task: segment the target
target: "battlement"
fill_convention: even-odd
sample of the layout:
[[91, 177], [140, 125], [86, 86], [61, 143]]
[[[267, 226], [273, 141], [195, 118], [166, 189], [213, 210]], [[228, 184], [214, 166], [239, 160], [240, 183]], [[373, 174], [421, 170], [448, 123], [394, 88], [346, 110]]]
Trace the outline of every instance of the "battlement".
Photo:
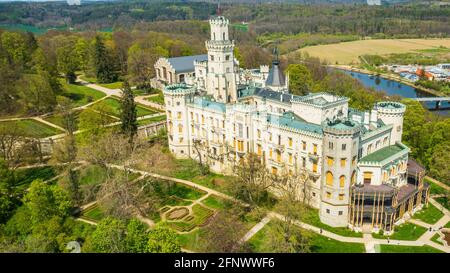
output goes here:
[[378, 113], [395, 114], [402, 114], [405, 112], [406, 108], [406, 107], [404, 104], [396, 102], [388, 101], [382, 101], [384, 102], [379, 102], [376, 104], [376, 108], [378, 112]]
[[335, 119], [337, 120], [330, 121], [326, 121], [322, 123], [324, 133], [336, 134], [343, 135], [352, 135], [360, 131], [361, 127], [359, 123], [355, 121], [347, 120], [343, 120]]
[[163, 92], [164, 94], [177, 95], [181, 95], [194, 94], [196, 90], [196, 87], [194, 86], [189, 86], [184, 83], [180, 83], [180, 84], [167, 85], [164, 89]]
[[222, 16], [216, 16], [218, 17], [211, 18], [209, 21], [211, 25], [224, 26], [228, 26], [229, 24], [229, 20], [226, 18]]

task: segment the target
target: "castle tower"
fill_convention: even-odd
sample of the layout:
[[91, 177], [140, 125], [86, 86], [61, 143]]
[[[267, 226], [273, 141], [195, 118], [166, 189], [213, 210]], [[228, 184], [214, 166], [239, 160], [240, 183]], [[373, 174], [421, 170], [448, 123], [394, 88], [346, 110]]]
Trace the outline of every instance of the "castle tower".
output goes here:
[[207, 91], [208, 94], [213, 96], [217, 101], [225, 103], [237, 101], [237, 65], [235, 65], [233, 52], [234, 48], [234, 41], [229, 40], [229, 35], [228, 30], [229, 20], [221, 16], [219, 16], [214, 18], [210, 19], [211, 37], [209, 41], [206, 41], [206, 46], [208, 53]]
[[191, 138], [189, 134], [189, 119], [186, 104], [192, 100], [195, 93], [195, 87], [190, 87], [184, 84], [167, 85], [163, 90], [167, 119], [167, 127], [169, 146], [170, 151], [178, 158], [185, 158], [190, 156], [190, 145]]
[[322, 222], [333, 227], [344, 227], [348, 225], [348, 214], [351, 186], [356, 182], [357, 156], [359, 143], [360, 127], [359, 123], [351, 121], [338, 121], [327, 121], [323, 123], [323, 130], [324, 134], [323, 143], [323, 156], [321, 180], [321, 199], [319, 216]]
[[287, 92], [286, 80], [284, 75], [279, 65], [280, 64], [278, 50], [279, 49], [275, 48], [273, 53], [274, 55], [274, 59], [267, 78], [265, 83], [267, 87], [275, 91], [279, 91], [286, 90]]
[[380, 119], [386, 124], [393, 124], [390, 141], [390, 145], [394, 145], [397, 142], [401, 142], [403, 129], [403, 119], [406, 108], [406, 105], [396, 102], [380, 102], [376, 104], [377, 116]]

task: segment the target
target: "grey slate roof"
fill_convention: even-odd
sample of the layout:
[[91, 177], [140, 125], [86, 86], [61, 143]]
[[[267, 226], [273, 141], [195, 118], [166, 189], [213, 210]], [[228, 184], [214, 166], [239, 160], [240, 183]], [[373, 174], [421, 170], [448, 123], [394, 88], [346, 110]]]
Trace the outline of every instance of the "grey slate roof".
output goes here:
[[257, 87], [250, 87], [246, 88], [240, 88], [238, 92], [239, 98], [242, 98], [248, 96], [258, 96], [262, 98], [267, 99], [278, 101], [281, 101], [286, 103], [290, 103], [291, 99], [296, 96], [291, 94], [283, 93], [275, 91], [268, 89]]
[[202, 55], [186, 56], [178, 57], [168, 58], [168, 61], [175, 70], [177, 73], [188, 72], [194, 71], [194, 61], [207, 61], [208, 59], [207, 53]]
[[285, 86], [285, 77], [279, 66], [279, 61], [275, 60], [276, 61], [273, 61], [271, 69], [269, 70], [269, 74], [267, 79], [266, 80], [266, 85], [271, 86], [277, 86], [281, 87]]

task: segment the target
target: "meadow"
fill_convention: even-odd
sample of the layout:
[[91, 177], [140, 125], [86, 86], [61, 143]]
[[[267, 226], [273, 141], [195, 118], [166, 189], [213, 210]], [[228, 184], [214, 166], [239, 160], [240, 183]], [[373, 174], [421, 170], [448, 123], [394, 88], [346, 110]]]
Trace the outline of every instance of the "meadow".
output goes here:
[[420, 50], [436, 48], [441, 46], [446, 47], [450, 47], [450, 39], [446, 38], [447, 39], [384, 39], [362, 40], [332, 44], [312, 46], [303, 48], [295, 52], [307, 53], [311, 56], [320, 58], [321, 60], [325, 60], [331, 64], [339, 64], [341, 65], [356, 64], [360, 63], [359, 56], [366, 55], [381, 55], [397, 53], [405, 53]]

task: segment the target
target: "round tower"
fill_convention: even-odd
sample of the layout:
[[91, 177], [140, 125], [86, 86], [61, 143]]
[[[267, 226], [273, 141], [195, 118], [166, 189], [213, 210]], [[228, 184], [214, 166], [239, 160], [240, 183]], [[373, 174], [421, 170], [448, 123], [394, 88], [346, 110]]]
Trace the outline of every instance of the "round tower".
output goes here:
[[326, 121], [322, 124], [324, 133], [323, 144], [323, 148], [321, 184], [321, 200], [319, 216], [322, 222], [333, 227], [344, 227], [348, 225], [348, 209], [350, 197], [350, 190], [352, 185], [356, 180], [358, 145], [359, 147], [360, 124], [356, 122], [347, 120], [343, 121], [338, 120], [336, 121]]
[[382, 120], [385, 124], [389, 124], [393, 125], [391, 133], [390, 145], [394, 145], [397, 141], [401, 142], [402, 137], [403, 125], [403, 119], [406, 108], [406, 105], [396, 102], [380, 102], [376, 104], [377, 114], [378, 118]]
[[163, 91], [167, 118], [167, 130], [169, 146], [170, 151], [178, 158], [185, 158], [190, 156], [190, 151], [189, 120], [187, 108], [187, 103], [192, 102], [195, 92], [195, 87], [192, 87], [185, 84], [175, 84], [166, 86]]

